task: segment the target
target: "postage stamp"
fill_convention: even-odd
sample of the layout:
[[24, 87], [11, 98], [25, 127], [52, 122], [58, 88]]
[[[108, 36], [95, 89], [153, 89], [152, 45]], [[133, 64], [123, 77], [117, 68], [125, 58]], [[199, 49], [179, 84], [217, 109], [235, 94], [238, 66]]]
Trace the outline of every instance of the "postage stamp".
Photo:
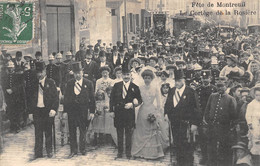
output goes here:
[[0, 44], [26, 44], [30, 42], [33, 38], [34, 34], [34, 22], [33, 24], [34, 16], [34, 5], [31, 1], [31, 3], [16, 3], [0, 2]]

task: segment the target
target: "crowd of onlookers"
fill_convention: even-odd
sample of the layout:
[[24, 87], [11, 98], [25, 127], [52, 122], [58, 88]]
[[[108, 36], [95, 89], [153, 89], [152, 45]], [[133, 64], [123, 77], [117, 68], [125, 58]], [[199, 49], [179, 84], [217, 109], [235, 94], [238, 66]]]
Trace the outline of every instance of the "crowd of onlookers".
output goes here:
[[[98, 117], [93, 121], [92, 128], [95, 134], [95, 139], [96, 144], [104, 141], [107, 135], [111, 135], [116, 145], [116, 132], [112, 124], [113, 118], [109, 113], [109, 97], [113, 84], [122, 80], [122, 66], [128, 65], [131, 72], [132, 80], [136, 85], [140, 85], [140, 72], [144, 66], [150, 66], [156, 70], [156, 76], [161, 88], [162, 99], [165, 99], [170, 88], [175, 87], [174, 76], [174, 71], [181, 68], [185, 73], [186, 85], [192, 87], [196, 92], [196, 97], [198, 101], [198, 110], [201, 114], [201, 118], [199, 139], [207, 141], [209, 134], [207, 130], [209, 121], [205, 116], [211, 94], [218, 92], [218, 82], [223, 82], [226, 88], [224, 92], [234, 97], [235, 113], [235, 117], [231, 119], [230, 115], [223, 114], [218, 112], [220, 124], [224, 118], [228, 118], [229, 125], [225, 125], [229, 130], [219, 128], [218, 131], [229, 131], [216, 139], [216, 146], [204, 143], [200, 144], [202, 151], [202, 163], [209, 161], [207, 149], [216, 148], [218, 153], [224, 153], [221, 155], [215, 154], [215, 159], [209, 162], [221, 162], [221, 157], [229, 156], [230, 151], [221, 151], [222, 141], [225, 140], [229, 147], [236, 151], [236, 164], [239, 165], [245, 164], [252, 165], [250, 156], [252, 156], [253, 165], [260, 165], [260, 134], [259, 130], [260, 126], [260, 81], [260, 36], [256, 34], [248, 35], [238, 30], [235, 37], [223, 39], [218, 36], [213, 28], [209, 28], [206, 30], [198, 30], [190, 32], [183, 32], [179, 37], [170, 37], [158, 38], [154, 36], [143, 36], [134, 38], [128, 43], [117, 42], [115, 45], [103, 43], [99, 39], [96, 45], [87, 45], [81, 42], [80, 49], [74, 55], [71, 51], [65, 52], [61, 51], [50, 54], [46, 63], [46, 73], [48, 78], [52, 78], [55, 82], [60, 96], [60, 103], [62, 104], [62, 98], [67, 81], [73, 78], [72, 63], [75, 61], [80, 61], [83, 68], [84, 77], [91, 81], [95, 87], [96, 99], [96, 114]], [[11, 123], [10, 130], [13, 132], [19, 132], [21, 128], [28, 124], [28, 114], [30, 106], [31, 85], [36, 81], [35, 68], [35, 63], [43, 60], [43, 56], [40, 52], [36, 52], [34, 57], [29, 54], [23, 55], [22, 51], [17, 51], [15, 55], [8, 54], [8, 50], [2, 48], [1, 59], [1, 77], [0, 104], [1, 112], [6, 109], [6, 114]], [[204, 149], [202, 144], [207, 145]], [[102, 124], [104, 120], [106, 124]]]

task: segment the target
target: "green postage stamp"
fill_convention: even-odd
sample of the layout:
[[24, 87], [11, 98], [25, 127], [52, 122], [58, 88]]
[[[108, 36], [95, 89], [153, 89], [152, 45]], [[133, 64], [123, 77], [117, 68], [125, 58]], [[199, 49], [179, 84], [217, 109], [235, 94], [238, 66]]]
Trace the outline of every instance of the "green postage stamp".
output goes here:
[[0, 2], [0, 44], [26, 44], [30, 42], [33, 38], [34, 34], [34, 4], [32, 3], [8, 3]]

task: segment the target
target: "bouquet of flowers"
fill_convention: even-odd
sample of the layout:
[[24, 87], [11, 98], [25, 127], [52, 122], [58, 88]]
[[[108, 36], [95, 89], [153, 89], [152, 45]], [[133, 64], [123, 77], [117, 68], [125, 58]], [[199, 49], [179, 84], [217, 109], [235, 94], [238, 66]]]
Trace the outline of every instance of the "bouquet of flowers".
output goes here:
[[102, 111], [98, 110], [97, 110], [95, 114], [98, 116], [102, 114]]
[[109, 110], [108, 106], [104, 106], [103, 109], [105, 112], [109, 112]]
[[155, 115], [151, 113], [149, 114], [148, 115], [147, 119], [150, 123], [154, 123], [154, 122], [156, 119]]

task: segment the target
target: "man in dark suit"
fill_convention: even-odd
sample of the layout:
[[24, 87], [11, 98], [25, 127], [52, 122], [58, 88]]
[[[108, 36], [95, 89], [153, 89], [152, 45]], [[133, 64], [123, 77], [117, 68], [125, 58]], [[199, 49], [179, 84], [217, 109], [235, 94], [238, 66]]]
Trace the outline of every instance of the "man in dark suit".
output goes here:
[[24, 66], [24, 62], [22, 60], [22, 52], [21, 51], [17, 51], [16, 54], [15, 60], [14, 58], [13, 60], [15, 67], [15, 72], [18, 74], [23, 74]]
[[227, 166], [231, 165], [232, 154], [231, 149], [230, 129], [234, 126], [231, 126], [234, 121], [237, 117], [236, 106], [237, 104], [235, 98], [234, 98], [226, 93], [226, 81], [218, 81], [217, 86], [218, 92], [211, 94], [208, 100], [205, 110], [204, 118], [205, 122], [208, 126], [208, 139], [207, 143], [208, 151], [208, 163], [212, 166], [218, 166], [216, 165]]
[[112, 56], [107, 60], [111, 63], [112, 63], [112, 64], [114, 68], [118, 66], [119, 64], [118, 65], [119, 60], [118, 62], [119, 54], [117, 46], [113, 46]]
[[70, 147], [71, 153], [68, 158], [71, 158], [78, 154], [77, 133], [77, 127], [79, 127], [80, 133], [79, 142], [79, 146], [81, 154], [84, 155], [86, 154], [85, 144], [86, 140], [86, 128], [88, 124], [88, 121], [94, 117], [95, 109], [95, 101], [93, 83], [87, 79], [83, 78], [83, 70], [80, 62], [76, 62], [72, 64], [72, 68], [74, 73], [74, 78], [68, 81], [65, 91], [64, 98], [64, 113], [67, 113], [68, 119], [69, 128], [70, 142]]
[[84, 77], [93, 82], [93, 84], [94, 86], [96, 81], [98, 70], [99, 70], [98, 65], [95, 61], [92, 60], [92, 55], [90, 51], [91, 50], [87, 50], [86, 54], [86, 58], [84, 62], [82, 62], [82, 65], [84, 69], [83, 70]]
[[130, 71], [127, 66], [123, 66], [122, 74], [123, 81], [116, 83], [113, 88], [111, 93], [110, 100], [110, 110], [112, 113], [113, 111], [115, 116], [114, 121], [114, 125], [117, 130], [118, 144], [118, 152], [117, 156], [118, 158], [122, 158], [123, 150], [123, 141], [124, 133], [125, 131], [126, 147], [126, 155], [129, 160], [131, 157], [131, 143], [132, 131], [135, 126], [135, 107], [140, 104], [142, 103], [139, 87], [130, 81], [131, 77], [131, 75]]
[[46, 68], [44, 62], [36, 62], [36, 72], [38, 80], [38, 81], [34, 82], [31, 99], [30, 98], [31, 104], [31, 111], [29, 115], [29, 119], [34, 121], [35, 133], [35, 159], [43, 157], [43, 135], [45, 132], [45, 138], [47, 155], [50, 159], [53, 156], [52, 151], [52, 126], [54, 123], [54, 118], [58, 109], [59, 103], [59, 98], [57, 90], [55, 83], [55, 81], [51, 79], [46, 77]]
[[130, 58], [126, 56], [126, 52], [123, 46], [120, 46], [119, 49], [119, 56], [117, 60], [116, 65], [117, 66], [122, 65], [120, 66], [127, 65], [130, 59], [128, 59]]
[[[99, 70], [99, 68], [104, 66], [108, 66], [111, 70], [109, 74], [110, 78], [112, 78], [114, 69], [112, 64], [106, 60], [106, 55], [105, 51], [100, 51], [99, 56], [100, 61], [99, 61], [97, 66], [98, 68]], [[101, 78], [101, 73], [98, 73], [97, 76], [96, 80], [97, 79]]]
[[178, 165], [183, 166], [193, 166], [193, 155], [194, 149], [192, 145], [193, 139], [192, 135], [196, 132], [199, 121], [197, 117], [198, 117], [198, 112], [196, 111], [197, 105], [195, 97], [195, 91], [189, 87], [188, 88], [185, 84], [184, 74], [183, 70], [174, 70], [175, 80], [175, 87], [170, 90], [165, 104], [165, 110], [166, 118], [168, 117], [171, 123], [171, 127], [173, 135], [174, 144], [176, 145], [177, 161]]

